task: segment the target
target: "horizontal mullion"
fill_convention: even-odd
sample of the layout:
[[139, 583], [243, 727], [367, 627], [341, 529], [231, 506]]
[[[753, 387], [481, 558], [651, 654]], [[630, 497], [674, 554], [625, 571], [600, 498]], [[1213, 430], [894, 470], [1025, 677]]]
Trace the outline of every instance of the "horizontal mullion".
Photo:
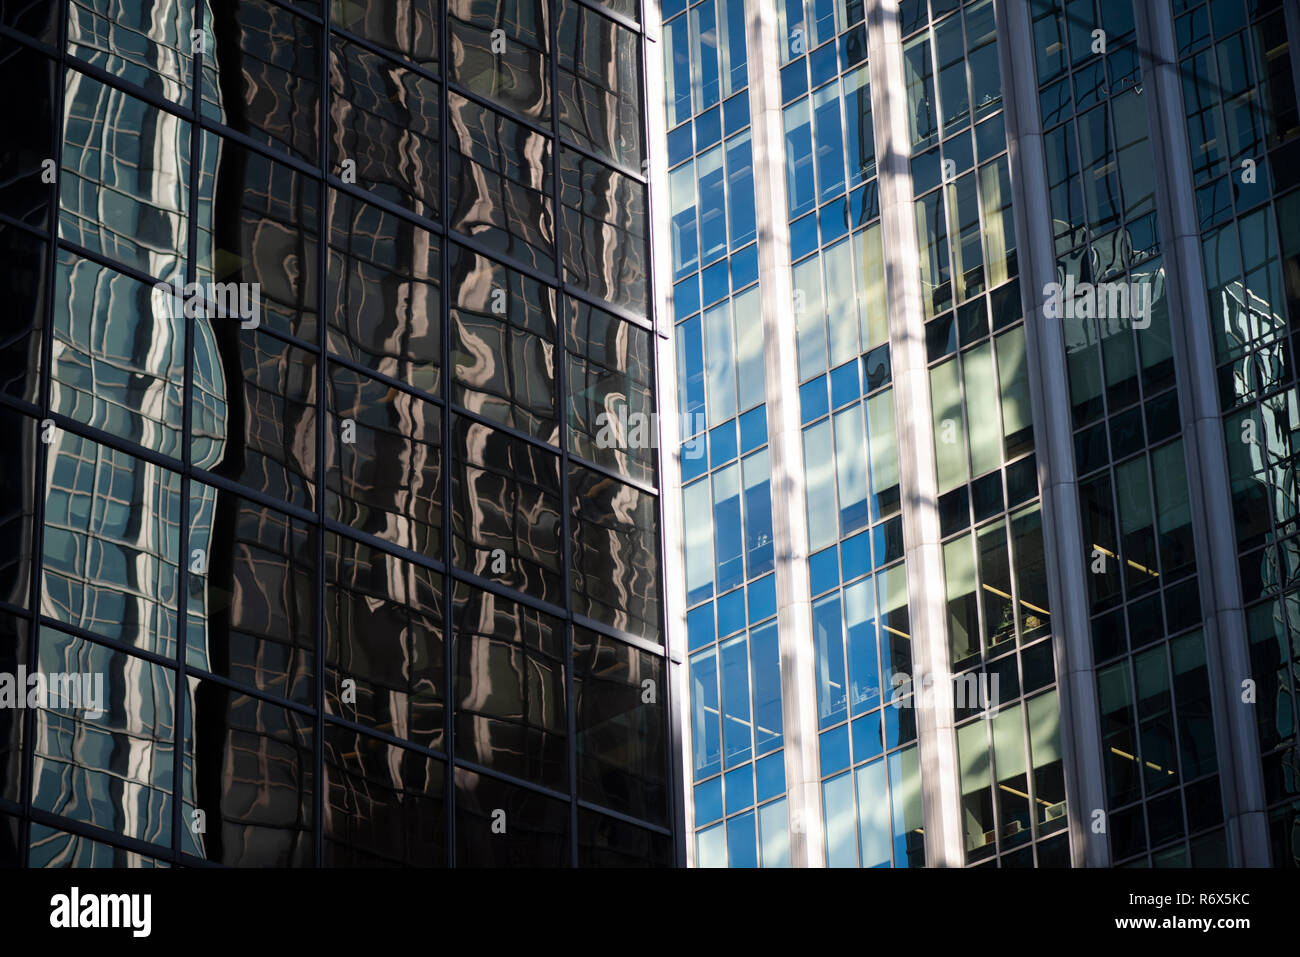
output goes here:
[[666, 836], [672, 837], [672, 832], [669, 828], [649, 822], [621, 812], [616, 811], [592, 802], [579, 798], [576, 803], [580, 808], [622, 821], [629, 824]]

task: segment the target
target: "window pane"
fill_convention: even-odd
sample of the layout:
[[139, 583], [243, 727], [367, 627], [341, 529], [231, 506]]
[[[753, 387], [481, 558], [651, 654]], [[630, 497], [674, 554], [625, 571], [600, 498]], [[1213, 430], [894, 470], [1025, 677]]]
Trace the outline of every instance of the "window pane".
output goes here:
[[569, 356], [567, 386], [569, 392], [568, 415], [570, 451], [649, 485], [655, 482], [655, 448], [657, 443], [650, 369], [651, 332], [574, 298], [566, 298]]
[[165, 281], [181, 277], [186, 254], [189, 193], [190, 124], [76, 72], [67, 71], [65, 92], [67, 116], [61, 155], [59, 236]]
[[[217, 3], [207, 6], [203, 24], [203, 115], [313, 165], [319, 163], [320, 29], [311, 22], [265, 0], [239, 0], [235, 3]], [[386, 146], [393, 140], [378, 140]], [[367, 53], [369, 61], [378, 59]]]
[[953, 359], [934, 367], [930, 370], [931, 399], [932, 403], [938, 491], [942, 494], [968, 481], [965, 443], [966, 433], [963, 423], [957, 360]]
[[748, 641], [743, 635], [721, 645], [721, 674], [724, 766], [729, 768], [749, 760], [753, 757], [748, 664]]
[[770, 466], [768, 450], [764, 449], [742, 461], [744, 492], [746, 568], [748, 580], [754, 578], [772, 569], [774, 560], [774, 545], [772, 525], [772, 510], [770, 486]]
[[[196, 375], [193, 389], [192, 460], [195, 465], [292, 504], [313, 508], [316, 492], [316, 355], [260, 332], [242, 329], [237, 337], [225, 337], [218, 343], [210, 332], [197, 338], [196, 368], [212, 369], [213, 383], [208, 387], [204, 376]], [[238, 382], [226, 383], [224, 369], [233, 368], [242, 375]]]
[[54, 297], [54, 359], [51, 406], [56, 412], [177, 459], [182, 457], [182, 391], [184, 371], [184, 317], [172, 305], [172, 296], [155, 295], [152, 287], [67, 251], [60, 251], [56, 284], [65, 294]]
[[625, 168], [641, 173], [640, 45], [636, 34], [580, 4], [565, 0], [560, 5], [558, 22], [559, 86], [556, 92], [562, 133]]
[[350, 31], [393, 53], [435, 72], [438, 66], [438, 28], [439, 10], [436, 0], [405, 0], [399, 5], [369, 5], [353, 3], [348, 0], [331, 0], [331, 24]]
[[725, 301], [704, 313], [705, 365], [708, 394], [709, 422], [710, 428], [737, 415], [735, 368], [735, 346], [732, 322], [732, 310], [730, 301]]
[[438, 405], [397, 390], [354, 371], [331, 363], [329, 370], [330, 408], [326, 446], [329, 457], [327, 515], [362, 531], [433, 558], [440, 557], [443, 523], [440, 485], [443, 467], [441, 409]]
[[[443, 632], [443, 575], [346, 537], [326, 534], [326, 560], [324, 696], [326, 712], [428, 748], [443, 749], [446, 687]], [[344, 680], [352, 680], [350, 700], [344, 701]]]
[[547, 601], [562, 605], [561, 568], [562, 543], [559, 456], [470, 419], [453, 416], [451, 440], [452, 474], [451, 502], [454, 564], [476, 575]]
[[204, 813], [208, 829], [196, 835], [188, 826], [181, 833], [182, 850], [228, 866], [311, 866], [314, 856], [313, 825], [315, 798], [314, 718], [191, 675], [188, 682], [187, 721], [184, 760], [186, 782], [195, 782], [193, 796], [187, 793], [181, 820], [193, 821], [195, 809]]
[[813, 625], [816, 659], [819, 717], [819, 728], [827, 728], [847, 718], [847, 701], [840, 597], [837, 591], [813, 604]]
[[714, 649], [691, 658], [688, 671], [691, 687], [691, 721], [694, 779], [698, 781], [721, 772], [721, 744], [717, 654]]
[[550, 273], [554, 268], [551, 143], [547, 137], [461, 96], [450, 93], [448, 101], [448, 176], [449, 202], [448, 219], [450, 227], [496, 251]]
[[[568, 804], [530, 790], [458, 767], [455, 771], [456, 795], [456, 854], [458, 866], [535, 867], [568, 867], [571, 863]], [[498, 830], [503, 813], [508, 840]]]
[[751, 632], [750, 640], [751, 665], [753, 680], [753, 700], [755, 753], [760, 756], [782, 745], [783, 721], [781, 706], [782, 698], [780, 680], [780, 651], [776, 621], [773, 621]]
[[845, 774], [823, 783], [823, 798], [826, 834], [827, 867], [857, 867], [858, 861], [854, 808], [853, 775]]
[[745, 577], [743, 562], [743, 531], [741, 522], [740, 471], [738, 464], [734, 463], [713, 474], [713, 520], [714, 524], [718, 590], [723, 593], [742, 583]]
[[827, 419], [803, 431], [803, 446], [806, 482], [807, 511], [810, 549], [816, 551], [837, 539], [836, 514], [829, 506], [835, 502], [834, 484], [834, 463], [831, 440], [831, 421]]
[[864, 444], [863, 407], [859, 402], [834, 415], [835, 455], [839, 509], [839, 537], [843, 538], [870, 523], [870, 514], [866, 451]]
[[657, 639], [659, 631], [659, 584], [657, 503], [654, 497], [574, 463], [570, 463], [569, 484], [571, 499], [571, 594], [574, 611], [642, 637]]
[[408, 866], [433, 867], [446, 865], [446, 827], [444, 801], [445, 763], [432, 758], [330, 723], [325, 726], [324, 786], [325, 790], [323, 863], [327, 866]]
[[[45, 626], [40, 629], [37, 669], [44, 674], [56, 673], [72, 677], [77, 688], [46, 689], [59, 696], [56, 702], [45, 701], [35, 713], [32, 796], [32, 807], [122, 835], [169, 846], [172, 838], [175, 737], [175, 673], [169, 669]], [[109, 755], [120, 756], [120, 761], [106, 762]]]
[[[471, 0], [448, 0], [449, 72], [451, 79], [473, 92], [526, 116], [545, 122], [549, 121], [549, 60], [546, 53], [550, 5], [539, 0], [503, 0], [499, 3], [484, 4]], [[504, 30], [504, 52], [493, 52], [492, 30]]]
[[330, 190], [330, 243], [328, 277], [329, 350], [340, 356], [436, 396], [440, 388], [442, 302], [441, 297], [441, 238], [338, 190]]
[[612, 169], [572, 151], [561, 148], [560, 157], [563, 234], [563, 259], [565, 278], [613, 304], [637, 311], [645, 311], [647, 304], [647, 223], [645, 187]]
[[965, 389], [966, 415], [970, 446], [972, 474], [977, 476], [998, 468], [1002, 460], [1002, 443], [999, 428], [999, 405], [993, 370], [992, 345], [987, 342], [963, 354], [962, 363]]
[[799, 372], [800, 381], [804, 381], [826, 370], [826, 334], [820, 261], [818, 256], [814, 255], [795, 266], [793, 270], [794, 307], [797, 329]]
[[111, 3], [100, 0], [73, 0], [68, 6], [68, 52], [127, 81], [188, 107], [193, 64], [190, 55], [190, 32], [192, 28], [193, 5], [183, 2], [148, 3], [141, 0], [121, 0]]
[[44, 519], [42, 613], [73, 626], [165, 656], [176, 655], [178, 588], [177, 578], [180, 512], [180, 478], [174, 473], [63, 430], [56, 430], [50, 447]]
[[659, 824], [666, 824], [669, 811], [668, 749], [665, 677], [661, 658], [583, 628], [575, 626], [573, 643], [579, 798]]
[[[186, 655], [189, 665], [222, 676], [249, 687], [308, 705], [312, 700], [315, 670], [317, 532], [313, 526], [228, 492], [194, 482], [190, 484], [190, 525], [187, 597]], [[198, 563], [203, 573], [193, 572]]]
[[454, 244], [451, 248], [450, 274], [452, 341], [452, 402], [502, 425], [514, 428], [559, 447], [559, 438], [553, 342], [557, 339], [555, 294], [549, 287]]
[[706, 478], [683, 488], [683, 495], [687, 600], [692, 605], [713, 595], [714, 568], [713, 553], [713, 532], [711, 486], [710, 481]]
[[453, 656], [455, 663], [454, 688], [456, 757], [557, 790], [568, 791], [563, 622], [548, 615], [465, 583], [457, 583]]
[[[317, 335], [318, 307], [317, 286], [319, 222], [319, 186], [303, 174], [282, 163], [275, 162], [228, 139], [204, 131], [202, 138], [203, 171], [199, 181], [198, 241], [198, 271], [200, 279], [225, 285], [233, 283], [256, 284], [258, 300], [243, 301], [253, 293], [241, 286], [238, 316], [244, 328], [260, 324], [314, 343]], [[229, 302], [216, 302], [212, 321], [230, 322], [236, 313]], [[221, 286], [207, 288], [208, 300], [217, 300]]]
[[[334, 171], [342, 171], [345, 160], [354, 163], [355, 183], [379, 197], [430, 218], [439, 218], [439, 92], [436, 82], [334, 36], [331, 54], [330, 164]], [[402, 161], [394, 162], [393, 143], [402, 143]]]
[[891, 862], [891, 828], [885, 764], [883, 760], [859, 768], [856, 774], [858, 825], [863, 867], [889, 866]]

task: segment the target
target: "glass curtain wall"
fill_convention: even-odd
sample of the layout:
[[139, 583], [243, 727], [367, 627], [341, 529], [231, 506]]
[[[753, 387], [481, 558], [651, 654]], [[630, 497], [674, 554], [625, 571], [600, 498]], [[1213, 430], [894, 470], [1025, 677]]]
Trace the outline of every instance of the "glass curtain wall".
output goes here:
[[674, 860], [665, 637], [662, 628], [657, 455], [630, 430], [655, 411], [640, 8], [635, 2], [414, 0], [372, 5], [344, 2], [69, 0], [0, 9], [0, 74], [26, 94], [6, 101], [0, 215], [8, 330], [0, 345], [0, 428], [9, 439], [0, 543], [0, 668], [101, 674], [109, 691], [103, 716], [41, 708], [0, 717], [0, 860], [36, 865], [118, 863], [521, 865], [671, 864]]

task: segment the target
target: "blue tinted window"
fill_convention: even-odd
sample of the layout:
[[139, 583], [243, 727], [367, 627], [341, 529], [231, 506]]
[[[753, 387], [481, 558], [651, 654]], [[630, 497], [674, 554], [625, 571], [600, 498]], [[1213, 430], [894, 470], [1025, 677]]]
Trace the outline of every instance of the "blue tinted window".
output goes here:
[[765, 404], [752, 410], [740, 416], [739, 422], [740, 432], [740, 450], [743, 454], [767, 442]]
[[697, 824], [704, 824], [719, 819], [723, 816], [722, 784], [722, 777], [717, 777], [694, 788], [694, 808], [695, 820]]
[[733, 419], [710, 431], [710, 467], [716, 467], [737, 457], [737, 449], [736, 420]]
[[776, 614], [775, 583], [774, 575], [770, 574], [748, 585], [748, 596], [749, 620], [751, 624], [764, 621]]
[[827, 393], [827, 382], [825, 376], [821, 376], [806, 383], [800, 387], [800, 397], [802, 417], [802, 423], [806, 424], [820, 418], [829, 412]]
[[849, 727], [846, 723], [832, 730], [819, 735], [820, 759], [820, 770], [823, 775], [834, 773], [848, 767], [850, 763], [849, 736]]
[[721, 137], [721, 116], [719, 107], [715, 107], [698, 116], [695, 120], [696, 147], [700, 152], [718, 142]]
[[833, 546], [814, 555], [809, 559], [811, 593], [816, 596], [838, 586], [840, 579], [836, 550]]
[[744, 91], [732, 97], [723, 104], [725, 134], [729, 136], [733, 133], [745, 127], [750, 121], [748, 91]]
[[757, 281], [758, 277], [758, 245], [750, 245], [731, 257], [732, 288], [739, 290]]
[[756, 796], [758, 801], [762, 802], [781, 794], [785, 792], [786, 786], [785, 782], [784, 751], [779, 751], [774, 754], [765, 757], [756, 762]]
[[709, 602], [689, 611], [687, 621], [689, 650], [694, 651], [712, 642], [716, 637], [714, 633], [713, 604]]
[[720, 592], [728, 590], [744, 582], [743, 557], [743, 537], [741, 520], [740, 478], [738, 465], [732, 464], [713, 475], [714, 506], [713, 513], [717, 570], [717, 586]]
[[746, 556], [748, 577], [753, 578], [772, 569], [774, 561], [772, 519], [770, 491], [770, 464], [767, 449], [745, 459], [742, 464], [746, 515]]
[[710, 305], [726, 297], [729, 293], [729, 263], [724, 260], [709, 267], [701, 274], [703, 288], [704, 304]]
[[725, 790], [726, 810], [728, 814], [732, 814], [754, 805], [754, 773], [752, 764], [748, 764], [729, 772], [725, 776]]
[[757, 843], [753, 811], [749, 811], [727, 822], [727, 835], [730, 867], [737, 868], [758, 867]]
[[[780, 676], [780, 654], [777, 623], [772, 621], [753, 630], [750, 637], [753, 683], [753, 697], [755, 753], [759, 755], [781, 746], [783, 724]], [[760, 761], [760, 782], [762, 777]]]
[[840, 598], [839, 594], [832, 594], [815, 602], [813, 608], [813, 628], [817, 667], [819, 727], [825, 728], [847, 718], [845, 673]]
[[752, 735], [750, 721], [750, 692], [748, 668], [748, 640], [743, 636], [723, 644], [721, 649], [722, 663], [722, 694], [723, 742], [725, 758], [725, 766], [729, 768], [752, 759]]
[[693, 766], [695, 779], [699, 780], [717, 773], [721, 770], [721, 736], [720, 731], [716, 652], [708, 651], [691, 659], [689, 669], [691, 690]]
[[725, 637], [744, 629], [746, 625], [746, 615], [745, 590], [738, 588], [718, 598], [717, 604], [718, 618], [718, 632], [720, 637]]

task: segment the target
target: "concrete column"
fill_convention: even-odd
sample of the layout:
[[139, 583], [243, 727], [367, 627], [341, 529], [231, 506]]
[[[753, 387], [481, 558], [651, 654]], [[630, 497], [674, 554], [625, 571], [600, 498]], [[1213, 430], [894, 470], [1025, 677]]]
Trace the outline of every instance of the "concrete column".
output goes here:
[[762, 317], [765, 347], [765, 383], [771, 470], [771, 489], [787, 790], [790, 827], [790, 862], [792, 867], [825, 867], [824, 832], [821, 807], [814, 649], [811, 621], [807, 516], [802, 446], [786, 193], [783, 172], [784, 141], [780, 90], [779, 35], [776, 0], [758, 0], [747, 4], [747, 40]]
[[1107, 808], [1086, 580], [1088, 550], [1080, 521], [1065, 347], [1061, 322], [1044, 318], [1044, 286], [1057, 280], [1033, 45], [1032, 21], [1027, 0], [995, 0], [1012, 186], [1017, 199], [1014, 209], [1039, 480], [1042, 502], [1044, 540], [1061, 719], [1061, 747], [1065, 768], [1072, 863], [1076, 866], [1109, 867], [1109, 841], [1092, 830], [1093, 812]]
[[1269, 866], [1269, 849], [1262, 769], [1253, 705], [1242, 702], [1242, 684], [1251, 674], [1231, 509], [1232, 495], [1223, 428], [1219, 414], [1214, 350], [1209, 315], [1177, 53], [1169, 0], [1135, 4], [1139, 50], [1155, 166], [1161, 172], [1155, 179], [1184, 440], [1218, 755], [1230, 865], [1237, 866]]
[[928, 867], [959, 867], [964, 865], [964, 851], [950, 661], [946, 629], [945, 594], [931, 410], [920, 285], [919, 252], [910, 173], [910, 154], [901, 39], [897, 0], [867, 0], [868, 53], [886, 279], [900, 477], [904, 515], [903, 528], [913, 649], [913, 687], [918, 689], [916, 711]]

